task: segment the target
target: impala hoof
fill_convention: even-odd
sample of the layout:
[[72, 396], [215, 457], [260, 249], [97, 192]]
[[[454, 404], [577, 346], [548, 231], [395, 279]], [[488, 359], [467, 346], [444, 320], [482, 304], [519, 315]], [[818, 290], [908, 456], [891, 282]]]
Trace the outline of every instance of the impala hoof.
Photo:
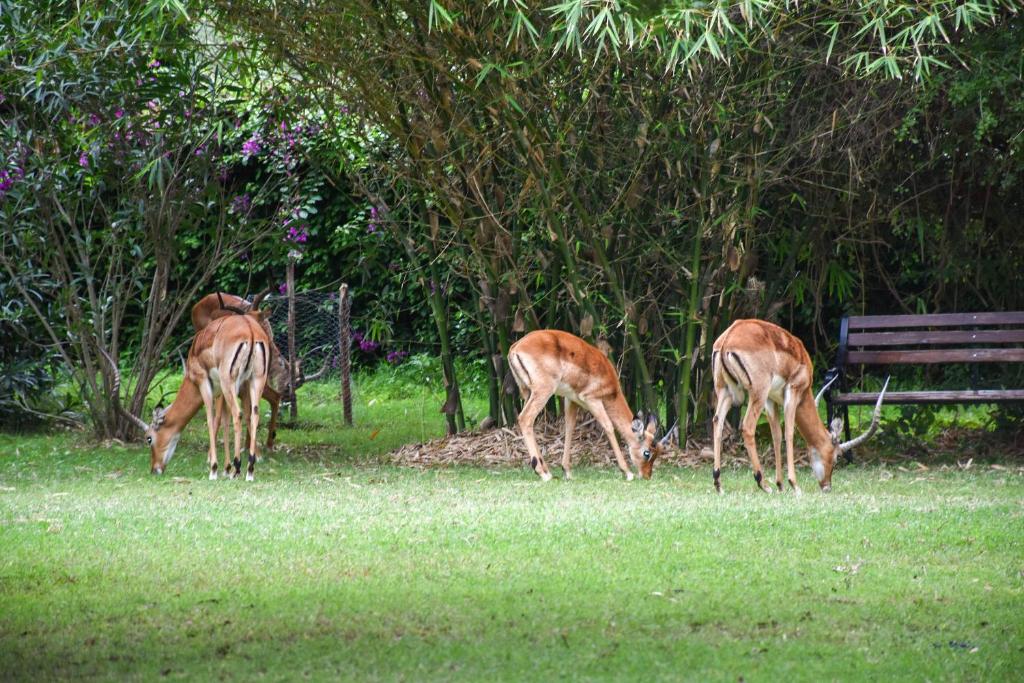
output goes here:
[[546, 482], [552, 480], [552, 475], [548, 472], [538, 472], [539, 476], [541, 477], [542, 481]]
[[209, 474], [209, 480], [214, 481], [216, 481], [218, 478], [217, 472], [213, 471], [212, 470]]
[[634, 476], [632, 472], [628, 470], [625, 474], [626, 481], [632, 481], [634, 480]]
[[254, 474], [252, 473], [247, 473], [246, 476], [246, 482], [250, 482], [254, 481]]

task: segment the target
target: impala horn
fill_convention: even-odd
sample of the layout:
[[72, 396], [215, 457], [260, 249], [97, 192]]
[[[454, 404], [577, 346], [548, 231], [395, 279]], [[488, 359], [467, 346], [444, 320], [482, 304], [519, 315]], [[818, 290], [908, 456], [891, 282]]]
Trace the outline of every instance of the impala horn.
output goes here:
[[823, 386], [819, 392], [814, 398], [814, 404], [816, 409], [818, 408], [820, 401], [822, 397], [833, 383], [837, 380], [839, 375], [837, 374]]
[[132, 414], [121, 406], [119, 392], [121, 381], [119, 369], [116, 364], [106, 350], [101, 347], [98, 349], [110, 366], [113, 374], [113, 378], [111, 394], [112, 402], [116, 411], [129, 420], [144, 432], [149, 431], [149, 425], [139, 418]]
[[247, 310], [234, 306], [226, 304], [224, 301], [221, 293], [217, 292], [218, 301], [222, 310], [227, 310], [240, 315], [245, 315], [249, 312]]
[[318, 380], [330, 370], [332, 359], [333, 361], [335, 355], [333, 347], [332, 347], [326, 356], [322, 367], [316, 372], [308, 376], [298, 372], [297, 383], [300, 387], [304, 383]]
[[262, 302], [272, 291], [273, 287], [271, 285], [264, 290], [258, 293], [254, 298], [250, 306], [250, 310], [257, 310]]
[[836, 447], [839, 453], [844, 453], [858, 446], [873, 436], [877, 430], [879, 426], [881, 414], [881, 409], [885, 393], [891, 376], [886, 379], [886, 381], [876, 403], [871, 424], [865, 433], [849, 441], [840, 444]]

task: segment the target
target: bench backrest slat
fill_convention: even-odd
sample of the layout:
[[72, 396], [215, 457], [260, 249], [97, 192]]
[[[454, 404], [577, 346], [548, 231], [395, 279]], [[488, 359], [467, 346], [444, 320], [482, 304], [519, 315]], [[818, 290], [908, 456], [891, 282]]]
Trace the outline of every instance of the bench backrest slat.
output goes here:
[[848, 347], [898, 346], [905, 345], [930, 345], [1024, 343], [1024, 329], [989, 329], [985, 330], [919, 330], [892, 332], [851, 332], [848, 336]]
[[928, 314], [916, 315], [852, 316], [848, 317], [850, 330], [932, 327], [948, 327], [990, 325], [1024, 325], [1024, 312], [982, 312], [977, 313]]
[[847, 362], [851, 364], [880, 364], [909, 363], [913, 364], [1003, 362], [1024, 362], [1024, 348], [999, 348], [995, 349], [954, 349], [910, 350], [848, 351]]

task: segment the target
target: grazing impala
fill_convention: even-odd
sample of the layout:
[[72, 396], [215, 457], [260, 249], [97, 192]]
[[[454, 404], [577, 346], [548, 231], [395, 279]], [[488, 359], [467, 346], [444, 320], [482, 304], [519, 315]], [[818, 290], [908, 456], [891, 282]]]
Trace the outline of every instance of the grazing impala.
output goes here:
[[[216, 439], [218, 426], [225, 405], [230, 415], [234, 429], [234, 468], [225, 442], [225, 471], [232, 479], [241, 472], [241, 414], [244, 410], [249, 433], [247, 481], [253, 480], [256, 455], [256, 435], [259, 418], [258, 402], [267, 380], [270, 342], [259, 321], [262, 312], [255, 310], [246, 315], [234, 315], [216, 319], [195, 335], [185, 365], [185, 374], [175, 400], [167, 409], [156, 408], [151, 425], [122, 409], [117, 396], [120, 380], [116, 365], [108, 356], [114, 375], [114, 402], [124, 415], [142, 429], [151, 448], [151, 472], [161, 475], [173, 456], [182, 431], [201, 406], [205, 406], [209, 435], [209, 478], [217, 479]], [[239, 391], [243, 395], [240, 409], [238, 398]]]
[[713, 420], [714, 486], [720, 494], [720, 464], [724, 422], [731, 407], [742, 402], [745, 394], [749, 397], [747, 409], [742, 421], [741, 432], [754, 472], [754, 478], [759, 488], [769, 493], [773, 490], [764, 480], [755, 440], [755, 429], [762, 410], [766, 411], [771, 432], [775, 457], [777, 488], [782, 490], [779, 408], [784, 416], [788, 482], [795, 492], [801, 492], [796, 482], [793, 454], [794, 427], [799, 430], [809, 448], [812, 469], [823, 491], [830, 491], [833, 466], [838, 456], [864, 442], [877, 432], [886, 385], [878, 397], [871, 425], [865, 433], [845, 443], [838, 440], [843, 426], [842, 418], [836, 418], [828, 429], [822, 424], [816, 406], [828, 385], [814, 398], [811, 393], [813, 370], [811, 359], [801, 341], [778, 325], [755, 319], [735, 321], [713, 344], [712, 369], [717, 405]]
[[562, 467], [566, 479], [571, 479], [570, 458], [571, 443], [579, 405], [589, 410], [607, 435], [619, 466], [628, 481], [635, 476], [624, 459], [615, 434], [616, 429], [626, 441], [631, 459], [643, 478], [650, 478], [655, 459], [677, 439], [678, 430], [674, 427], [658, 442], [654, 441], [657, 429], [657, 417], [652, 414], [645, 420], [640, 413], [634, 418], [621, 390], [617, 373], [608, 358], [599, 350], [574, 335], [556, 330], [538, 330], [528, 334], [510, 347], [509, 366], [525, 403], [518, 420], [530, 457], [531, 468], [545, 481], [551, 480], [552, 476], [539, 450], [534, 433], [534, 421], [552, 395], [565, 398], [565, 435]]
[[[271, 405], [270, 421], [266, 448], [272, 451], [276, 438], [276, 429], [281, 401], [294, 396], [294, 392], [306, 382], [315, 381], [328, 372], [334, 353], [327, 353], [322, 368], [310, 375], [304, 374], [301, 360], [295, 360], [295, 386], [291, 387], [291, 380], [285, 358], [273, 340], [273, 334], [266, 316], [261, 316], [260, 323], [270, 341], [270, 363], [268, 379], [261, 397]], [[194, 328], [197, 333], [212, 321], [228, 315], [245, 315], [251, 310], [257, 308], [271, 289], [267, 289], [257, 295], [251, 303], [239, 296], [218, 292], [206, 295], [193, 307], [191, 315]]]
[[[273, 340], [273, 335], [268, 321], [265, 316], [261, 316], [259, 321], [270, 342], [269, 376], [261, 397], [271, 405], [270, 420], [266, 446], [269, 451], [273, 449], [276, 436], [276, 430], [281, 401], [290, 391], [288, 370], [283, 357]], [[258, 309], [260, 304], [271, 290], [267, 289], [256, 296], [251, 303], [241, 297], [231, 294], [217, 292], [206, 295], [193, 306], [191, 316], [194, 329], [197, 334], [214, 320], [230, 315], [245, 314], [250, 310]]]

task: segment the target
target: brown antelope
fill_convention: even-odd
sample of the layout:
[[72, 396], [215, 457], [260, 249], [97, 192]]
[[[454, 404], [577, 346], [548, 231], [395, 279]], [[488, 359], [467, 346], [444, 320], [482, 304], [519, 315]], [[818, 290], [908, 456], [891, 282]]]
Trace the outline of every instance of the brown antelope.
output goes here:
[[615, 434], [616, 429], [626, 441], [631, 460], [643, 478], [650, 479], [655, 459], [678, 439], [676, 426], [656, 443], [657, 419], [653, 413], [644, 421], [642, 413], [634, 417], [622, 393], [617, 373], [608, 358], [598, 349], [572, 334], [556, 330], [538, 330], [528, 334], [511, 346], [508, 357], [510, 369], [525, 401], [518, 420], [530, 457], [530, 467], [545, 481], [551, 480], [552, 476], [539, 450], [534, 433], [534, 422], [552, 395], [563, 397], [565, 408], [565, 434], [562, 467], [566, 479], [571, 479], [570, 457], [571, 443], [579, 405], [589, 410], [607, 435], [620, 469], [629, 481], [635, 477], [624, 459]]
[[[285, 358], [276, 345], [267, 316], [261, 316], [260, 323], [270, 340], [271, 357], [268, 380], [261, 397], [271, 405], [270, 421], [266, 448], [272, 451], [276, 438], [276, 429], [281, 402], [294, 396], [295, 391], [305, 383], [317, 380], [328, 372], [334, 353], [328, 353], [321, 368], [311, 375], [304, 374], [301, 360], [295, 359], [295, 386], [291, 387], [291, 380]], [[195, 304], [191, 312], [193, 326], [197, 333], [212, 321], [228, 315], [239, 314], [243, 315], [258, 307], [270, 290], [257, 294], [252, 303], [239, 296], [218, 292], [206, 295]]]
[[[225, 472], [233, 479], [241, 472], [241, 413], [244, 409], [249, 432], [247, 481], [253, 480], [256, 455], [256, 436], [259, 419], [258, 402], [267, 380], [270, 348], [270, 342], [259, 321], [262, 312], [254, 310], [246, 315], [234, 315], [216, 319], [195, 335], [185, 363], [185, 374], [175, 399], [169, 407], [156, 409], [150, 424], [122, 409], [117, 396], [120, 380], [116, 365], [108, 356], [114, 375], [114, 403], [124, 415], [143, 430], [151, 450], [151, 473], [162, 474], [173, 455], [182, 431], [201, 406], [205, 406], [209, 433], [209, 476], [211, 480], [217, 479], [216, 439], [218, 426], [225, 405], [230, 415], [234, 429], [234, 468], [225, 442]], [[241, 391], [243, 407], [239, 408], [238, 395]]]
[[[260, 316], [260, 323], [270, 342], [269, 376], [261, 397], [271, 405], [270, 420], [266, 446], [268, 450], [272, 450], [276, 439], [276, 430], [281, 401], [290, 393], [289, 375], [284, 358], [273, 340], [273, 335], [266, 316]], [[230, 315], [245, 314], [250, 310], [257, 309], [271, 289], [267, 289], [256, 296], [251, 303], [241, 297], [231, 294], [217, 292], [206, 295], [193, 306], [191, 313], [192, 323], [196, 334], [215, 320]]]
[[771, 494], [772, 489], [764, 480], [755, 440], [755, 429], [762, 410], [766, 412], [772, 436], [778, 489], [782, 491], [780, 408], [784, 418], [788, 481], [796, 494], [801, 493], [796, 481], [793, 453], [794, 426], [809, 446], [812, 469], [822, 491], [830, 491], [833, 468], [837, 457], [869, 439], [878, 429], [882, 403], [888, 382], [878, 397], [871, 424], [865, 433], [847, 442], [839, 442], [844, 421], [837, 417], [827, 429], [820, 420], [817, 405], [828, 384], [814, 397], [811, 392], [813, 373], [812, 362], [801, 340], [777, 325], [756, 319], [736, 320], [713, 344], [712, 370], [717, 406], [713, 420], [714, 486], [721, 494], [720, 467], [724, 422], [731, 407], [740, 404], [748, 395], [748, 406], [741, 425], [742, 437], [751, 462], [758, 487]]

